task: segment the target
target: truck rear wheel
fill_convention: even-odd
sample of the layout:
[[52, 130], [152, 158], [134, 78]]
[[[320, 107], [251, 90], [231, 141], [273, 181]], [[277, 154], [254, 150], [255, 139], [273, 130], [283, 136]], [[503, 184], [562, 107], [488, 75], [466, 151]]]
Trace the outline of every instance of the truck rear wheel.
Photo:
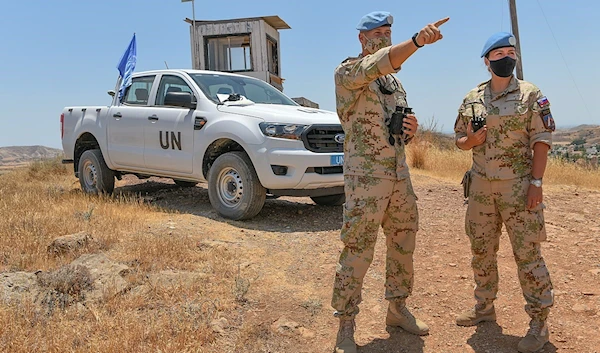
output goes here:
[[86, 150], [81, 156], [78, 163], [78, 174], [81, 187], [85, 193], [93, 194], [112, 193], [114, 189], [115, 179], [115, 175], [113, 171], [109, 169], [105, 162], [100, 149]]
[[228, 152], [218, 157], [212, 165], [208, 175], [208, 189], [209, 199], [212, 205], [223, 217], [235, 220], [242, 220], [251, 218], [257, 215], [261, 210], [264, 205], [266, 197], [266, 190], [261, 184], [251, 161], [245, 152]]
[[333, 194], [335, 195], [319, 196], [311, 197], [311, 198], [315, 203], [319, 205], [330, 206], [339, 206], [344, 204], [345, 200], [345, 194]]

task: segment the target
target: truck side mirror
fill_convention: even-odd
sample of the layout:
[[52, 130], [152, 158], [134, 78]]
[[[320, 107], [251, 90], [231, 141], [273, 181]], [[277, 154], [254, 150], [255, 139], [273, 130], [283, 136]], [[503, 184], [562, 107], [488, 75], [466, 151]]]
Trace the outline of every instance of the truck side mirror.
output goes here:
[[167, 92], [164, 101], [164, 105], [169, 106], [174, 106], [187, 108], [192, 109], [196, 109], [197, 103], [194, 98], [192, 93], [188, 92]]

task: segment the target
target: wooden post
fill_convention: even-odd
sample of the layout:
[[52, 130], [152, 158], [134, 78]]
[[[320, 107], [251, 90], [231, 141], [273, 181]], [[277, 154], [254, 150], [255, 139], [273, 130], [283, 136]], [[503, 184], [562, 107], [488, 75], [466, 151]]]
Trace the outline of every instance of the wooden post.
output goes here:
[[522, 56], [520, 46], [520, 42], [518, 26], [517, 13], [516, 7], [515, 0], [509, 0], [510, 15], [512, 28], [512, 32], [515, 37], [516, 41], [516, 48], [518, 59], [516, 66], [516, 75], [518, 79], [523, 80]]

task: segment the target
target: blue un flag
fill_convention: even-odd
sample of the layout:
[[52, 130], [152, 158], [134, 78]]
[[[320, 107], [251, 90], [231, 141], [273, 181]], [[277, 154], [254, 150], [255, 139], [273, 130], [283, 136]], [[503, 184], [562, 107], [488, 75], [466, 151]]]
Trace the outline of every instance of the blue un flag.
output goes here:
[[137, 55], [136, 44], [136, 37], [134, 33], [128, 47], [122, 57], [117, 67], [122, 78], [121, 84], [118, 95], [119, 100], [121, 100], [123, 96], [124, 92], [131, 84], [131, 77], [135, 68], [136, 64]]

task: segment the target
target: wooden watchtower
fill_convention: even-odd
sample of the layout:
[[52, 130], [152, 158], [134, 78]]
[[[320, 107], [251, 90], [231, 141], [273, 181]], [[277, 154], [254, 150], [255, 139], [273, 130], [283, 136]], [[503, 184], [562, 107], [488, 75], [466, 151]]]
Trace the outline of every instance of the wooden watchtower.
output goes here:
[[279, 30], [292, 28], [277, 16], [260, 17], [244, 18], [211, 21], [205, 20], [192, 20], [186, 17], [185, 21], [190, 24], [190, 36], [192, 51], [192, 65], [193, 69], [209, 70], [238, 73], [261, 79], [283, 92], [283, 79], [281, 75], [280, 48], [280, 41]]

